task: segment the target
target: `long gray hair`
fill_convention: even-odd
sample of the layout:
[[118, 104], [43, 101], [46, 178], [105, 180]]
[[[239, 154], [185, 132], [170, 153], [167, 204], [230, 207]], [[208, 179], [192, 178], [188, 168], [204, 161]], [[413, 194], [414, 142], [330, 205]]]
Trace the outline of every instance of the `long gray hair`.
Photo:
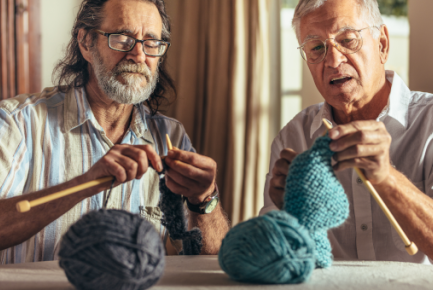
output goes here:
[[[60, 90], [65, 92], [72, 88], [83, 87], [88, 83], [89, 79], [88, 63], [84, 58], [79, 48], [78, 37], [79, 30], [82, 28], [85, 30], [84, 39], [89, 35], [91, 40], [91, 45], [94, 45], [98, 33], [91, 30], [99, 28], [104, 19], [104, 5], [109, 0], [83, 0], [78, 13], [71, 33], [72, 37], [67, 47], [65, 56], [55, 67], [53, 73], [53, 81], [58, 85]], [[146, 102], [151, 110], [152, 114], [156, 113], [161, 105], [170, 102], [165, 95], [170, 89], [176, 99], [176, 91], [174, 83], [167, 70], [164, 57], [160, 59], [159, 70], [159, 80], [154, 91], [150, 97]], [[141, 0], [146, 2], [153, 3], [157, 8], [161, 17], [163, 26], [162, 31], [162, 40], [166, 41], [170, 41], [170, 22], [165, 10], [164, 0]]]
[[[300, 35], [300, 26], [301, 18], [312, 12], [322, 6], [327, 0], [300, 0], [295, 10], [294, 16], [292, 21], [292, 25], [295, 31], [298, 41], [301, 42]], [[369, 26], [375, 26], [379, 28], [383, 23], [378, 4], [376, 0], [355, 0], [358, 2], [359, 8], [367, 22]], [[374, 38], [379, 37], [380, 33], [377, 29], [371, 29], [370, 30]]]

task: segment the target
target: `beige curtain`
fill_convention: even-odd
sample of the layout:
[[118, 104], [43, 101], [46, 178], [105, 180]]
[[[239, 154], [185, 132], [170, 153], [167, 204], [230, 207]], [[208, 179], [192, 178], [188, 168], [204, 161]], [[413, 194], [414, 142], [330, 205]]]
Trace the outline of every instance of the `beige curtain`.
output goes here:
[[195, 147], [199, 153], [213, 158], [218, 164], [217, 182], [220, 188], [222, 204], [233, 224], [257, 215], [263, 204], [263, 189], [269, 162], [271, 135], [275, 135], [275, 118], [280, 116], [273, 111], [279, 106], [275, 102], [279, 96], [280, 90], [276, 86], [275, 76], [279, 79], [279, 74], [274, 72], [277, 68], [275, 59], [276, 43], [271, 43], [271, 22], [276, 20], [271, 17], [272, 7], [279, 0], [167, 0], [167, 9], [172, 21], [172, 45], [170, 49], [168, 61], [178, 89], [178, 99], [167, 113], [183, 123]]

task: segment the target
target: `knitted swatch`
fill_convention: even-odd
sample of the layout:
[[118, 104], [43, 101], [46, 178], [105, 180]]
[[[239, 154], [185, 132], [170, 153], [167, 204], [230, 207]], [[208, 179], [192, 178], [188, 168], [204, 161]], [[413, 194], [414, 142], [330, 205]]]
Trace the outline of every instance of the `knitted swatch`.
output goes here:
[[317, 253], [316, 262], [316, 267], [329, 267], [332, 263], [331, 247], [327, 235], [327, 230], [341, 225], [346, 219], [349, 213], [349, 204], [344, 190], [335, 175], [331, 163], [331, 158], [334, 153], [329, 148], [330, 139], [327, 135], [318, 138], [310, 149], [297, 156], [292, 163], [286, 181], [286, 189], [284, 207], [283, 209], [298, 219], [299, 223], [309, 230], [311, 236], [316, 244], [316, 249]]
[[188, 231], [188, 223], [185, 216], [184, 207], [182, 196], [173, 193], [166, 185], [164, 171], [159, 174], [160, 181], [159, 182], [159, 189], [161, 194], [159, 206], [164, 215], [162, 219], [162, 223], [166, 228], [170, 236], [174, 240], [182, 240], [182, 251], [178, 254], [183, 255], [199, 255], [203, 246], [202, 241], [202, 234], [200, 229], [196, 227]]

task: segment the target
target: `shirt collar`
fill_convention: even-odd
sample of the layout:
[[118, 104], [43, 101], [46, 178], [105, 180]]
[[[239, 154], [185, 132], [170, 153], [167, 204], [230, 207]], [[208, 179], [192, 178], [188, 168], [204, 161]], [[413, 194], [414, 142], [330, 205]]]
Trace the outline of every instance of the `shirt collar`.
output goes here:
[[[103, 132], [103, 128], [99, 124], [94, 116], [87, 98], [84, 86], [79, 88], [73, 88], [67, 92], [65, 98], [64, 117], [65, 131], [68, 132], [82, 125], [87, 121], [88, 121], [99, 131]], [[144, 105], [134, 105], [130, 128], [133, 133], [139, 138], [141, 137], [152, 144], [153, 142], [151, 135], [148, 131], [148, 127], [146, 121], [146, 109]]]
[[[398, 74], [393, 71], [386, 70], [385, 75], [386, 73], [386, 78], [391, 84], [391, 90], [388, 101], [388, 105], [384, 108], [377, 119], [378, 121], [383, 120], [387, 116], [394, 118], [406, 128], [408, 123], [408, 106], [410, 102], [411, 94], [409, 89], [398, 75]], [[314, 118], [310, 128], [310, 139], [323, 125], [323, 130], [325, 130], [322, 120], [323, 118], [327, 120], [334, 126], [336, 125], [332, 115], [332, 107], [328, 103], [324, 102], [318, 112]]]

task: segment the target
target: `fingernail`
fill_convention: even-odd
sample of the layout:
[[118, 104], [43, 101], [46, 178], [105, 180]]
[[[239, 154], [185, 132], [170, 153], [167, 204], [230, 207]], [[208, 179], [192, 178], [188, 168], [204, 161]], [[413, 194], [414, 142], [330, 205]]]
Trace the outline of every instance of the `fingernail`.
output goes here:
[[339, 132], [338, 130], [334, 130], [329, 132], [329, 137], [333, 139], [339, 136]]
[[169, 150], [167, 156], [173, 156], [174, 154], [173, 150]]
[[163, 170], [162, 164], [159, 162], [157, 164], [157, 171], [160, 172]]

